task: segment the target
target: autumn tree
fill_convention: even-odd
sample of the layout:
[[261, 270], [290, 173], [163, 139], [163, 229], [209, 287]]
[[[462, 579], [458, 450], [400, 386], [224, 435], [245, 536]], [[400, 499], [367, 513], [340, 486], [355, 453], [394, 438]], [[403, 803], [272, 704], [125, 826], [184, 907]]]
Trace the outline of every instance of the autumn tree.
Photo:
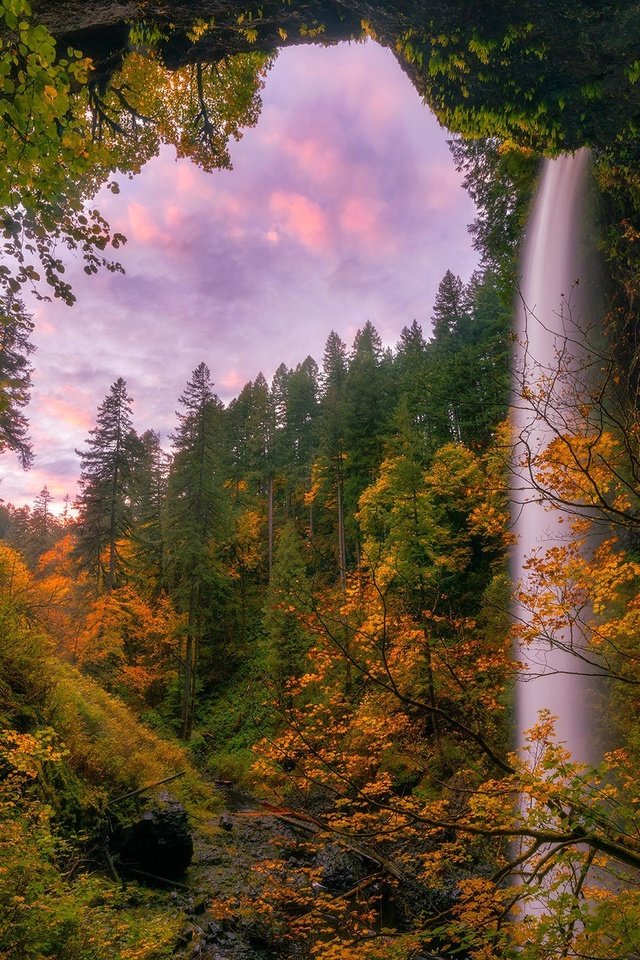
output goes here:
[[164, 700], [168, 683], [174, 677], [177, 665], [179, 621], [169, 598], [165, 596], [151, 601], [143, 596], [131, 585], [126, 585], [96, 599], [89, 609], [77, 645], [77, 661], [88, 674], [96, 678], [109, 690], [123, 694], [134, 703], [155, 707]]
[[[169, 71], [156, 53], [149, 48], [145, 54], [139, 50], [131, 51], [104, 91], [94, 84], [89, 92], [94, 135], [109, 148], [119, 169], [140, 169], [149, 158], [156, 155], [162, 144], [173, 144], [178, 157], [188, 157], [207, 171], [232, 168], [228, 141], [241, 139], [244, 128], [255, 126], [261, 111], [261, 92], [274, 57], [257, 51], [221, 57], [214, 63], [198, 62]], [[148, 31], [133, 27], [132, 40], [148, 46]]]

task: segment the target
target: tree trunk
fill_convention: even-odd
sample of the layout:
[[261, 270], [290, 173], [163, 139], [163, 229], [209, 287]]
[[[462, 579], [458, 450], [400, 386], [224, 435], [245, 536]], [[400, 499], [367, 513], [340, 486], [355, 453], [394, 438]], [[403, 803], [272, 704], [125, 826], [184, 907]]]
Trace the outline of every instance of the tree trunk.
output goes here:
[[186, 741], [190, 740], [193, 724], [193, 713], [195, 705], [195, 692], [197, 657], [198, 652], [197, 647], [196, 625], [197, 609], [197, 586], [192, 582], [190, 593], [184, 665], [181, 696], [181, 719], [180, 738]]
[[339, 468], [337, 483], [338, 530], [339, 564], [341, 591], [346, 592], [346, 546], [344, 516], [343, 491], [343, 484], [341, 468]]
[[268, 480], [268, 579], [271, 580], [273, 561], [273, 548], [274, 534], [273, 511], [273, 475], [270, 474]]

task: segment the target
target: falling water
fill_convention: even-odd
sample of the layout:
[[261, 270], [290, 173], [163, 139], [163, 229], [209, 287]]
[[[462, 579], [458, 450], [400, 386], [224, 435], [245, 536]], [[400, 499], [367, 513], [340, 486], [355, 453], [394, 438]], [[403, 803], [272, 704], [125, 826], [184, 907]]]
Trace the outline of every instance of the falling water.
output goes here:
[[[525, 246], [518, 325], [519, 357], [515, 389], [516, 425], [520, 442], [516, 451], [516, 464], [544, 450], [552, 438], [552, 430], [528, 394], [542, 378], [552, 378], [560, 360], [580, 363], [579, 333], [588, 325], [592, 259], [586, 253], [589, 235], [585, 196], [590, 160], [588, 150], [546, 161], [534, 204]], [[586, 762], [593, 760], [591, 680], [584, 675], [584, 665], [570, 650], [575, 638], [559, 638], [559, 648], [541, 637], [518, 656], [526, 663], [525, 680], [519, 684], [517, 700], [517, 726], [520, 748], [523, 744], [523, 733], [537, 721], [539, 711], [545, 707], [557, 718], [556, 733], [575, 759]], [[567, 524], [562, 522], [561, 512], [542, 503], [527, 466], [516, 466], [512, 490], [514, 525], [518, 541], [513, 554], [513, 578], [527, 584], [526, 559], [535, 552], [542, 553], [567, 536]], [[526, 612], [516, 606], [515, 616], [526, 617]], [[555, 406], [552, 415], [562, 417], [562, 410]]]

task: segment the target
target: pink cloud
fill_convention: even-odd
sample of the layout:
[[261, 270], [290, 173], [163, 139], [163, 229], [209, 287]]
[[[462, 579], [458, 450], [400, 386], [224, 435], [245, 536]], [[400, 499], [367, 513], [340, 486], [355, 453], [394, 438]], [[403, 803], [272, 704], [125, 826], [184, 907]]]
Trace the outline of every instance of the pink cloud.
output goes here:
[[55, 397], [47, 396], [41, 398], [40, 407], [44, 415], [56, 420], [58, 423], [62, 423], [75, 429], [87, 430], [93, 426], [93, 419], [85, 410], [75, 407], [70, 403]]
[[164, 213], [164, 218], [166, 225], [173, 229], [180, 229], [185, 223], [185, 217], [183, 209], [177, 205], [170, 204], [166, 209]]
[[370, 249], [380, 250], [381, 245], [388, 249], [392, 245], [381, 219], [381, 215], [384, 205], [383, 201], [365, 197], [351, 197], [345, 201], [340, 216], [340, 224], [343, 230], [354, 237], [364, 246]]
[[236, 370], [231, 370], [220, 378], [219, 382], [221, 386], [227, 389], [236, 389], [240, 387], [244, 384], [244, 380], [241, 374]]
[[304, 138], [293, 137], [278, 131], [272, 133], [266, 138], [267, 142], [293, 161], [299, 169], [303, 171], [306, 179], [321, 183], [335, 181], [343, 172], [344, 164], [342, 159], [332, 143], [317, 136]]
[[461, 178], [452, 163], [448, 165], [440, 164], [429, 169], [426, 176], [426, 191], [423, 193], [427, 210], [444, 210], [453, 208], [458, 204], [466, 202], [466, 198], [461, 187]]
[[210, 178], [194, 164], [189, 161], [168, 162], [168, 158], [164, 169], [165, 177], [168, 182], [166, 186], [170, 190], [186, 197], [190, 202], [196, 199], [200, 201], [211, 201], [214, 196], [214, 190]]
[[398, 85], [390, 83], [386, 86], [378, 85], [370, 89], [363, 99], [362, 107], [366, 112], [371, 123], [383, 125], [397, 122], [399, 109], [399, 104], [403, 103], [404, 98], [399, 95]]
[[127, 210], [130, 236], [137, 242], [144, 245], [153, 245], [167, 246], [171, 244], [171, 235], [161, 229], [152, 216], [148, 208], [137, 202], [129, 202]]
[[277, 218], [283, 229], [287, 232], [304, 247], [316, 253], [327, 252], [331, 245], [327, 219], [324, 212], [316, 202], [301, 194], [282, 191], [276, 191], [271, 194], [269, 203], [272, 214]]

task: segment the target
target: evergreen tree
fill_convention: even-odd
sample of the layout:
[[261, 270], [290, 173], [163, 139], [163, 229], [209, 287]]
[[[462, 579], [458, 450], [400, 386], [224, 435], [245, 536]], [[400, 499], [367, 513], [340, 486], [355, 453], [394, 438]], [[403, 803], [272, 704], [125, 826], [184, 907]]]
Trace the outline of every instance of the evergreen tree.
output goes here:
[[134, 474], [135, 483], [134, 488], [135, 498], [133, 506], [132, 527], [132, 565], [147, 594], [159, 594], [164, 583], [165, 551], [163, 521], [163, 514], [166, 497], [170, 457], [162, 450], [159, 434], [153, 430], [146, 430], [139, 439]]
[[466, 308], [465, 287], [460, 277], [447, 270], [439, 285], [434, 304], [432, 315], [432, 339], [436, 342], [444, 344], [449, 336], [456, 330], [463, 321], [466, 315]]
[[400, 398], [400, 407], [405, 413], [416, 433], [416, 438], [421, 437], [421, 445], [425, 451], [432, 446], [432, 419], [429, 399], [428, 378], [428, 365], [427, 361], [428, 349], [421, 327], [415, 319], [409, 327], [403, 327], [396, 349], [394, 371]]
[[28, 469], [33, 461], [32, 445], [28, 435], [29, 423], [23, 411], [30, 397], [32, 367], [29, 359], [35, 348], [30, 340], [34, 325], [31, 318], [25, 311], [23, 304], [9, 296], [5, 296], [0, 302], [0, 453], [10, 449], [16, 454], [23, 468]]
[[259, 373], [253, 384], [251, 404], [248, 421], [247, 441], [249, 476], [256, 482], [260, 496], [266, 496], [267, 508], [267, 561], [269, 578], [272, 570], [274, 537], [274, 503], [275, 459], [275, 432], [276, 428], [275, 413], [268, 384], [263, 374]]
[[274, 403], [268, 384], [263, 374], [259, 373], [254, 382], [246, 384], [236, 399], [231, 402], [227, 412], [233, 477], [236, 485], [236, 499], [240, 501], [240, 490], [247, 490], [250, 496], [256, 496], [266, 502], [267, 527], [267, 565], [270, 573], [273, 559], [273, 533], [274, 483], [276, 466], [275, 443], [276, 421]]
[[295, 484], [308, 481], [315, 445], [316, 421], [318, 410], [318, 365], [312, 357], [308, 357], [290, 373], [287, 386], [285, 435], [289, 452], [290, 466]]
[[54, 531], [57, 525], [55, 519], [50, 510], [50, 505], [54, 498], [45, 485], [35, 499], [31, 516], [32, 538], [33, 543], [34, 559], [51, 547]]
[[75, 504], [78, 510], [77, 555], [82, 565], [93, 579], [97, 590], [111, 591], [122, 579], [124, 564], [119, 548], [119, 541], [130, 533], [132, 514], [131, 506], [134, 489], [132, 466], [135, 458], [138, 441], [132, 427], [131, 412], [132, 399], [127, 393], [125, 380], [120, 377], [112, 386], [109, 393], [98, 409], [96, 425], [90, 432], [85, 451], [75, 451], [81, 458], [80, 493]]
[[485, 448], [489, 443], [496, 427], [507, 415], [510, 387], [510, 380], [512, 300], [511, 295], [505, 297], [502, 279], [492, 269], [474, 274], [466, 288], [467, 312], [454, 338], [449, 377], [452, 393], [454, 414], [458, 427], [461, 441], [472, 449]]
[[[359, 496], [368, 484], [373, 480], [382, 459], [385, 439], [389, 432], [391, 415], [393, 411], [395, 391], [392, 381], [392, 370], [389, 356], [384, 352], [380, 336], [371, 322], [367, 321], [363, 328], [358, 331], [355, 337], [345, 384], [346, 422], [346, 439], [345, 488], [347, 516], [351, 517], [355, 513]], [[356, 536], [355, 526], [351, 524], [352, 539]]]
[[477, 215], [469, 228], [474, 248], [479, 252], [482, 266], [498, 273], [512, 288], [519, 248], [540, 161], [539, 154], [513, 145], [507, 146], [497, 137], [466, 139], [456, 135], [449, 143], [456, 169], [464, 175], [463, 184], [475, 205]]
[[321, 396], [319, 434], [319, 452], [327, 466], [331, 488], [335, 491], [337, 526], [338, 563], [340, 574], [340, 581], [343, 592], [346, 587], [346, 551], [344, 489], [345, 449], [347, 424], [345, 387], [348, 370], [347, 348], [337, 333], [333, 330], [329, 335], [324, 349], [321, 383]]
[[432, 336], [427, 349], [427, 376], [429, 407], [431, 413], [433, 442], [436, 448], [447, 442], [461, 440], [460, 426], [454, 401], [458, 387], [452, 377], [452, 358], [455, 351], [456, 341], [468, 318], [464, 283], [448, 269], [439, 285], [432, 313]]
[[318, 370], [316, 362], [309, 356], [291, 371], [283, 364], [277, 369], [273, 379], [271, 392], [275, 421], [274, 456], [275, 468], [284, 489], [284, 513], [286, 517], [296, 516], [310, 480], [315, 444], [315, 431], [318, 408]]
[[179, 401], [183, 409], [177, 413], [178, 426], [173, 436], [174, 456], [169, 477], [167, 519], [168, 576], [176, 606], [186, 617], [186, 637], [182, 671], [180, 734], [185, 739], [190, 739], [193, 723], [201, 641], [211, 603], [215, 598], [219, 579], [219, 542], [227, 522], [228, 510], [224, 488], [223, 461], [222, 404], [214, 392], [209, 369], [204, 362], [196, 368]]
[[269, 585], [264, 617], [264, 623], [269, 643], [269, 671], [281, 691], [287, 681], [301, 674], [304, 666], [304, 660], [309, 641], [308, 636], [301, 621], [300, 614], [308, 610], [310, 605], [310, 586], [307, 579], [301, 541], [293, 521], [288, 521], [280, 532], [275, 553], [272, 576]]
[[433, 338], [426, 346], [424, 376], [427, 429], [433, 450], [449, 441], [460, 442], [476, 449], [487, 445], [498, 422], [505, 416], [509, 390], [508, 373], [509, 348], [508, 341], [511, 313], [510, 299], [505, 301], [500, 277], [493, 271], [487, 270], [482, 273], [475, 273], [467, 287], [448, 270], [441, 283], [434, 309]]

